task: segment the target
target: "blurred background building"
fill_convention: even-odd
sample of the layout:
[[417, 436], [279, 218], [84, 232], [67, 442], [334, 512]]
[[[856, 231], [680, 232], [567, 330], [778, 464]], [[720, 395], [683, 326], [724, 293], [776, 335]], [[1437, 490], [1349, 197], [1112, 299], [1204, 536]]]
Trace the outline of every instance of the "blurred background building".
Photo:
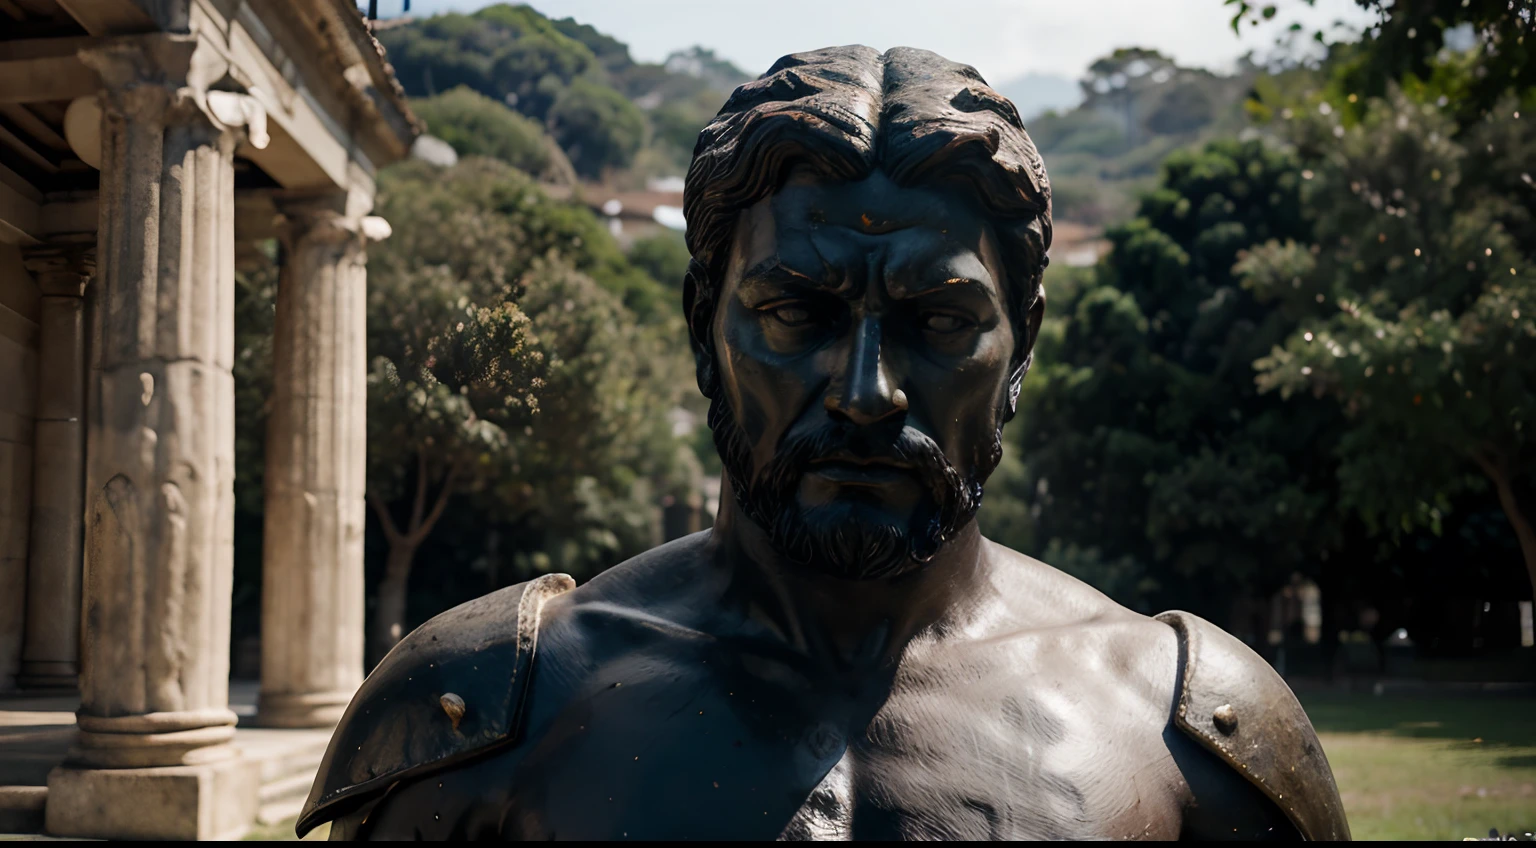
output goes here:
[[8, 703], [0, 766], [0, 830], [43, 828], [52, 835], [154, 839], [238, 837], [254, 822], [262, 803], [302, 798], [326, 737], [237, 732], [228, 679], [234, 550], [236, 267], [273, 261], [257, 244], [281, 240], [281, 285], [272, 321], [274, 360], [265, 469], [264, 645], [252, 725], [271, 728], [322, 728], [335, 722], [363, 675], [363, 568], [366, 243], [389, 236], [388, 222], [372, 216], [377, 168], [406, 156], [418, 128], [358, 9], [343, 0], [164, 0], [22, 0], [0, 3], [0, 674], [7, 688], [55, 697]]

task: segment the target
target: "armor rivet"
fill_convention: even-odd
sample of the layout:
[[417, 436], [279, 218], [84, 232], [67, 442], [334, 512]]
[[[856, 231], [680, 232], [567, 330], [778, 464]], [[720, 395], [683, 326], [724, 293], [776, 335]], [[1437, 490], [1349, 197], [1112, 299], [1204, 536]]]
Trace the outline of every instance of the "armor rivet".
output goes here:
[[1229, 704], [1223, 704], [1215, 709], [1212, 714], [1213, 721], [1217, 729], [1224, 735], [1231, 735], [1236, 731], [1238, 723], [1238, 717], [1233, 707]]
[[457, 730], [466, 710], [465, 703], [461, 697], [451, 692], [440, 697], [440, 704], [452, 722], [453, 729]]

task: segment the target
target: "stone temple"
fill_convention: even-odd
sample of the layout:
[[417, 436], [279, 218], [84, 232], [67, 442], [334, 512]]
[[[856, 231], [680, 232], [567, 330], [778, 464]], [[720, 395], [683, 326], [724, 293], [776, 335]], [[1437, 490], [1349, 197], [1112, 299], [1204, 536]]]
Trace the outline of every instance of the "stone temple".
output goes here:
[[[383, 54], [352, 0], [0, 0], [0, 693], [0, 832], [31, 828], [62, 837], [203, 838], [239, 836], [255, 821], [271, 770], [240, 733], [319, 733], [335, 722], [363, 677], [363, 578], [366, 249], [390, 230], [372, 211], [376, 169], [406, 156], [419, 128]], [[266, 463], [261, 682], [252, 720], [231, 710], [229, 676], [234, 501], [234, 292], [236, 263], [269, 261], [254, 245], [276, 236], [282, 244]], [[67, 733], [54, 758], [28, 741], [47, 737]], [[22, 765], [42, 770], [29, 783], [10, 778]], [[308, 786], [301, 768], [288, 782]]]

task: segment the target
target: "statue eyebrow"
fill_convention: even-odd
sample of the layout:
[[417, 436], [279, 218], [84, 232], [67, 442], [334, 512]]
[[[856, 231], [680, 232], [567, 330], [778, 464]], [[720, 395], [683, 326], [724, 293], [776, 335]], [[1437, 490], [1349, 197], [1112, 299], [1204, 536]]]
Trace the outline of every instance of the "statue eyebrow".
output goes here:
[[780, 286], [822, 292], [841, 292], [844, 287], [836, 283], [815, 277], [790, 267], [782, 262], [775, 256], [754, 265], [743, 274], [741, 281], [741, 291], [748, 292], [763, 287]]
[[988, 287], [980, 281], [970, 277], [956, 276], [940, 281], [937, 285], [925, 283], [907, 290], [904, 286], [902, 293], [896, 296], [901, 299], [919, 298], [954, 290], [973, 291], [984, 294], [989, 291]]
[[817, 286], [825, 286], [824, 282], [802, 272], [796, 270], [783, 263], [778, 256], [774, 256], [760, 262], [745, 271], [743, 275], [743, 280], [763, 279], [768, 280], [777, 277], [788, 277], [809, 284]]

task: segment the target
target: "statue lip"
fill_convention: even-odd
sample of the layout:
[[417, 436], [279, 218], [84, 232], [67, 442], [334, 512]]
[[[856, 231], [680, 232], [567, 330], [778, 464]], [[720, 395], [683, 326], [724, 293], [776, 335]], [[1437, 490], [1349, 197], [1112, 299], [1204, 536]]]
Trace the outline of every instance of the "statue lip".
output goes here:
[[836, 482], [871, 485], [889, 483], [912, 478], [913, 468], [909, 463], [886, 457], [861, 457], [845, 453], [839, 453], [816, 459], [809, 464], [808, 472]]
[[864, 467], [877, 466], [883, 466], [906, 471], [912, 470], [913, 466], [910, 462], [893, 457], [881, 456], [861, 456], [845, 451], [840, 451], [814, 459], [809, 463], [812, 468], [823, 465], [844, 464]]

